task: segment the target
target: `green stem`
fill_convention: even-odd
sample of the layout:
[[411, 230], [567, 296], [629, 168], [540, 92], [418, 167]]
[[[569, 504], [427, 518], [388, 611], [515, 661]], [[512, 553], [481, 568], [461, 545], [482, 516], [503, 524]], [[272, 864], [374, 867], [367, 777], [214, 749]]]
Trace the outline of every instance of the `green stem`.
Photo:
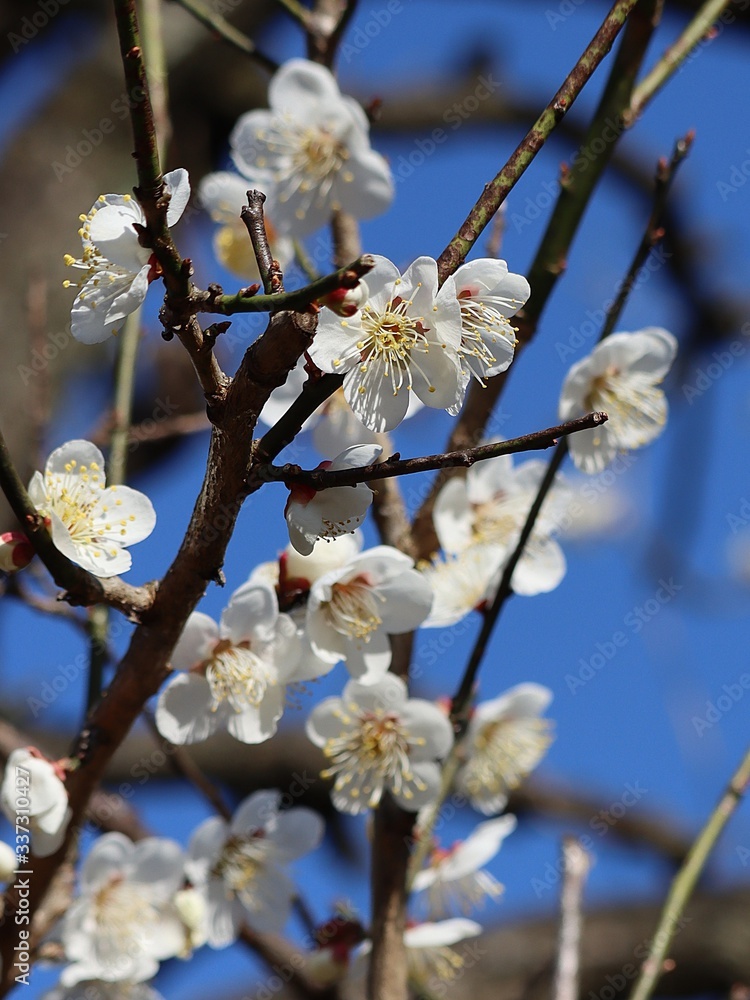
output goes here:
[[441, 774], [441, 786], [437, 799], [430, 808], [425, 819], [419, 828], [419, 838], [410, 859], [406, 890], [410, 892], [415, 876], [422, 868], [432, 848], [433, 832], [442, 807], [452, 787], [461, 763], [460, 742], [456, 741], [448, 756], [444, 761]]
[[609, 52], [614, 41], [638, 0], [618, 0], [567, 78], [497, 176], [488, 184], [458, 231], [438, 259], [440, 282], [457, 269], [515, 185], [574, 102], [599, 65]]
[[196, 304], [199, 311], [228, 315], [251, 312], [274, 312], [282, 310], [305, 311], [314, 301], [331, 292], [344, 288], [354, 288], [365, 275], [373, 268], [375, 261], [370, 255], [363, 255], [353, 262], [298, 289], [282, 293], [247, 295], [241, 290], [233, 295], [219, 295], [213, 296], [209, 293], [199, 293]]
[[730, 7], [734, 0], [709, 0], [700, 9], [673, 45], [669, 47], [655, 65], [634, 90], [627, 114], [628, 125], [635, 121], [641, 114], [646, 106], [681, 65], [695, 46], [704, 38], [723, 11]]
[[704, 866], [720, 835], [745, 793], [750, 779], [750, 750], [748, 750], [719, 802], [695, 841], [682, 866], [674, 878], [662, 912], [657, 930], [652, 940], [651, 947], [631, 996], [631, 1000], [648, 1000], [661, 976], [669, 947], [680, 925], [680, 920]]

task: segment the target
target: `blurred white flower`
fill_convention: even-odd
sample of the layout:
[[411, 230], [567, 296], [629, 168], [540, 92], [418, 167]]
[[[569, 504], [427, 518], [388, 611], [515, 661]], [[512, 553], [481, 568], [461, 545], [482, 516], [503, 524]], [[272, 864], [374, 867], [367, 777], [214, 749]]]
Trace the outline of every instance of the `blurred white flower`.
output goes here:
[[[3, 813], [15, 827], [18, 837], [30, 837], [30, 850], [39, 857], [46, 857], [56, 852], [62, 844], [72, 815], [66, 788], [61, 777], [64, 773], [59, 766], [46, 759], [34, 748], [20, 748], [11, 752], [6, 763], [0, 795]], [[19, 839], [17, 843], [26, 845], [29, 841]]]
[[419, 569], [433, 590], [434, 598], [430, 615], [421, 625], [426, 628], [448, 627], [457, 623], [473, 610], [481, 609], [492, 596], [492, 585], [497, 583], [497, 575], [507, 556], [507, 549], [502, 546], [477, 542], [456, 553], [450, 553], [442, 557], [435, 557], [431, 563], [423, 564]]
[[272, 217], [282, 231], [300, 236], [308, 234], [328, 223], [334, 211], [341, 210], [362, 219], [370, 218], [386, 210], [392, 201], [394, 190], [391, 172], [385, 159], [370, 148], [368, 120], [360, 105], [350, 97], [341, 94], [335, 79], [327, 68], [303, 59], [291, 59], [284, 63], [271, 80], [268, 95], [270, 110], [254, 110], [239, 118], [230, 137], [233, 161], [239, 171], [272, 195]]
[[[443, 487], [437, 497], [434, 510], [435, 528], [442, 547], [449, 554], [459, 554], [472, 545], [492, 546], [504, 549], [505, 555], [499, 568], [500, 573], [516, 546], [530, 509], [546, 472], [547, 462], [532, 459], [514, 467], [510, 454], [474, 464], [464, 477], [453, 477]], [[552, 535], [559, 530], [560, 522], [566, 518], [570, 500], [569, 491], [562, 477], [558, 475], [545, 500], [529, 540], [513, 574], [512, 586], [515, 593], [529, 596], [553, 590], [560, 583], [566, 572], [565, 556]]]
[[122, 574], [130, 569], [132, 560], [125, 548], [143, 540], [153, 532], [156, 517], [151, 501], [144, 494], [124, 485], [105, 487], [104, 457], [92, 443], [82, 440], [74, 440], [66, 443], [51, 453], [46, 463], [44, 475], [37, 471], [32, 478], [28, 490], [31, 501], [48, 522], [54, 544], [68, 558], [96, 576], [106, 578]]
[[[372, 502], [373, 492], [364, 482], [351, 486], [335, 487], [318, 491], [308, 486], [292, 485], [285, 509], [285, 513], [291, 544], [301, 555], [310, 555], [317, 539], [330, 538], [353, 531], [361, 525]], [[333, 460], [320, 463], [318, 468], [330, 471], [364, 467], [373, 463], [382, 454], [382, 447], [370, 444], [362, 444], [346, 449]]]
[[366, 427], [377, 432], [392, 430], [405, 418], [412, 390], [427, 407], [447, 409], [459, 404], [462, 398], [461, 363], [458, 352], [461, 341], [461, 308], [455, 295], [437, 299], [438, 278], [436, 261], [428, 257], [420, 257], [401, 275], [397, 267], [386, 258], [375, 256], [376, 265], [367, 275], [370, 297], [358, 313], [342, 319], [329, 312], [322, 312], [309, 356], [321, 371], [344, 374], [344, 394], [352, 409]]
[[445, 715], [433, 703], [420, 699], [409, 699], [405, 682], [389, 673], [368, 685], [353, 680], [348, 682], [340, 698], [329, 698], [316, 705], [309, 717], [306, 728], [307, 735], [315, 745], [321, 747], [331, 764], [321, 775], [335, 779], [332, 794], [333, 803], [340, 811], [355, 814], [377, 807], [385, 790], [390, 792], [399, 806], [415, 812], [435, 799], [440, 789], [440, 768], [436, 762], [447, 754], [453, 744], [453, 729]]
[[488, 872], [482, 869], [498, 852], [503, 841], [516, 827], [516, 816], [505, 815], [500, 817], [480, 823], [465, 840], [457, 842], [448, 849], [435, 848], [430, 855], [427, 866], [415, 875], [412, 885], [413, 892], [426, 891], [430, 915], [435, 918], [443, 917], [455, 908], [465, 913], [484, 902], [487, 897], [495, 899], [502, 894], [503, 886]]
[[[240, 216], [242, 208], [247, 206], [247, 191], [250, 186], [249, 181], [230, 171], [210, 173], [199, 184], [199, 199], [202, 205], [210, 214], [213, 221], [218, 224], [213, 240], [214, 253], [222, 265], [234, 275], [247, 282], [260, 282], [261, 278], [251, 240], [246, 227]], [[295, 257], [292, 239], [278, 234], [271, 218], [264, 212], [265, 227], [271, 252], [284, 272]]]
[[540, 718], [552, 699], [552, 693], [548, 688], [532, 683], [520, 684], [494, 699], [477, 705], [471, 717], [461, 750], [465, 761], [457, 774], [456, 787], [467, 796], [472, 806], [487, 816], [500, 812], [506, 806], [509, 791], [515, 788], [540, 762], [552, 741], [550, 720]]
[[388, 546], [378, 546], [356, 555], [342, 567], [333, 570], [320, 577], [313, 583], [308, 600], [306, 626], [312, 648], [322, 660], [335, 664], [343, 659], [350, 674], [363, 683], [374, 681], [386, 672], [391, 662], [389, 635], [413, 631], [421, 624], [429, 613], [432, 602], [432, 590], [426, 578], [415, 569], [413, 560], [396, 549]]
[[[434, 990], [436, 983], [441, 986], [455, 979], [464, 967], [465, 960], [452, 946], [482, 933], [481, 924], [465, 918], [452, 918], [446, 920], [413, 924], [404, 931], [404, 942], [406, 946], [408, 974], [415, 988], [427, 986]], [[352, 963], [349, 978], [354, 981], [363, 978], [366, 973], [372, 943], [368, 940], [363, 943]]]
[[272, 737], [283, 712], [287, 685], [297, 680], [301, 657], [301, 646], [296, 627], [288, 615], [279, 613], [277, 596], [272, 586], [259, 579], [245, 584], [233, 593], [219, 623], [199, 611], [191, 614], [172, 655], [172, 668], [177, 671], [159, 696], [155, 716], [158, 731], [172, 743], [180, 745], [202, 741], [224, 727], [235, 739], [248, 744], [260, 743]]
[[139, 983], [152, 978], [158, 970], [159, 962], [181, 953], [185, 940], [184, 927], [173, 904], [173, 896], [183, 882], [184, 855], [178, 843], [165, 838], [150, 837], [135, 843], [120, 833], [112, 832], [103, 835], [96, 841], [82, 867], [80, 877], [80, 897], [74, 901], [64, 915], [61, 927], [61, 938], [66, 957], [72, 963], [62, 971], [60, 983], [66, 988], [86, 980]]
[[[144, 300], [151, 280], [159, 277], [160, 271], [151, 251], [140, 245], [135, 225], [146, 226], [146, 220], [141, 206], [131, 195], [107, 194], [99, 197], [88, 214], [81, 216], [82, 227], [79, 231], [83, 245], [82, 259], [76, 259], [70, 255], [65, 256], [66, 265], [83, 270], [85, 274], [77, 284], [78, 292], [71, 311], [71, 332], [76, 339], [87, 344], [99, 343], [117, 333], [125, 317], [136, 310]], [[171, 227], [179, 220], [189, 200], [190, 186], [187, 170], [181, 168], [164, 175], [165, 191], [170, 197], [167, 213], [167, 224]]]
[[283, 866], [318, 847], [323, 837], [324, 823], [318, 814], [302, 806], [280, 811], [281, 793], [274, 790], [256, 792], [244, 800], [237, 809], [230, 824], [218, 817], [209, 818], [196, 829], [190, 840], [186, 872], [192, 884], [205, 896], [207, 908], [207, 941], [213, 948], [224, 948], [235, 941], [244, 922], [259, 933], [280, 933], [287, 922], [296, 888]]
[[664, 429], [668, 410], [666, 398], [659, 386], [668, 372], [676, 356], [678, 344], [673, 335], [660, 328], [650, 327], [634, 333], [615, 333], [600, 342], [587, 357], [572, 366], [563, 385], [559, 406], [559, 418], [565, 422], [591, 411], [605, 410], [609, 416], [607, 423], [568, 436], [568, 448], [576, 467], [588, 474], [598, 473], [608, 466], [619, 451], [639, 448], [653, 441]]

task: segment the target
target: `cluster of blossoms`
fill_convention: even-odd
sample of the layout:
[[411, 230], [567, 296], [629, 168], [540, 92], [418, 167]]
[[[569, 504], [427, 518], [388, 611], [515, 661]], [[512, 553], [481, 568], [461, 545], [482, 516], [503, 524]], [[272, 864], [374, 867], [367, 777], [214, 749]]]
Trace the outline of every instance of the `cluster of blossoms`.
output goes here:
[[[529, 682], [475, 706], [459, 741], [446, 711], [433, 701], [410, 697], [406, 682], [392, 672], [391, 636], [454, 625], [493, 600], [545, 477], [546, 462], [491, 458], [446, 481], [434, 504], [434, 524], [441, 551], [422, 565], [388, 545], [364, 549], [359, 531], [374, 498], [366, 482], [321, 489], [293, 482], [284, 511], [290, 544], [277, 562], [259, 566], [231, 596], [218, 622], [199, 610], [191, 614], [171, 656], [172, 674], [158, 697], [155, 718], [159, 733], [176, 745], [199, 743], [224, 729], [241, 744], [257, 745], [275, 736], [290, 692], [344, 664], [349, 676], [340, 695], [319, 701], [306, 720], [306, 736], [324, 755], [334, 808], [354, 816], [379, 807], [386, 795], [412, 814], [423, 864], [409, 879], [425, 920], [405, 931], [411, 978], [418, 987], [457, 975], [462, 960], [450, 947], [482, 931], [467, 914], [503, 889], [486, 867], [515, 828], [515, 816], [501, 815], [513, 790], [540, 763], [551, 742], [551, 723], [543, 717], [553, 693]], [[321, 817], [305, 807], [283, 808], [279, 791], [258, 791], [241, 803], [231, 820], [209, 818], [195, 830], [185, 851], [175, 842], [152, 837], [135, 844], [116, 832], [99, 837], [82, 867], [79, 896], [64, 916], [60, 938], [67, 965], [51, 1000], [159, 1000], [147, 984], [164, 959], [187, 955], [202, 944], [221, 949], [236, 941], [244, 924], [260, 934], [282, 932], [297, 892], [288, 865], [321, 845]], [[340, 374], [344, 383], [306, 423], [329, 472], [366, 469], [381, 458], [388, 433], [423, 407], [459, 413], [472, 378], [481, 385], [510, 366], [517, 342], [513, 320], [531, 296], [527, 280], [496, 258], [467, 261], [441, 283], [436, 259], [421, 255], [403, 273], [389, 259], [375, 255], [375, 265], [358, 288], [324, 298], [310, 352], [268, 401], [261, 419], [274, 425], [297, 397], [311, 371]], [[218, 172], [203, 179], [198, 197], [217, 225], [213, 248], [223, 266], [245, 280], [258, 279], [258, 266], [240, 216], [249, 186], [265, 192], [270, 248], [283, 269], [295, 259], [294, 241], [329, 223], [338, 211], [368, 219], [389, 208], [395, 189], [387, 161], [370, 146], [368, 120], [359, 104], [343, 94], [327, 68], [293, 58], [270, 80], [268, 108], [243, 114], [231, 134], [231, 156], [238, 173]], [[612, 334], [569, 370], [558, 402], [561, 421], [605, 409], [609, 422], [568, 438], [572, 462], [585, 474], [601, 472], [621, 450], [643, 447], [659, 435], [668, 409], [660, 385], [675, 358], [676, 340], [662, 329]], [[56, 450], [28, 489], [59, 551], [102, 579], [130, 570], [128, 547], [151, 535], [155, 512], [146, 496], [126, 486], [106, 486], [103, 455], [88, 441], [71, 441]], [[81, 217], [82, 258], [65, 261], [83, 272], [72, 309], [72, 333], [85, 344], [104, 342], [139, 307], [160, 271], [158, 260], [140, 242], [146, 220], [142, 206], [130, 195], [107, 194]], [[2, 809], [15, 822], [22, 813], [12, 775], [19, 766], [31, 776], [26, 815], [30, 850], [43, 857], [61, 848], [71, 816], [63, 766], [27, 749], [11, 755], [2, 790]], [[556, 539], [571, 504], [571, 488], [557, 475], [510, 580], [514, 593], [531, 596], [556, 589], [566, 574], [566, 558]], [[321, 986], [363, 974], [370, 946], [361, 924], [349, 918], [310, 955], [309, 968]], [[431, 835], [442, 789], [443, 761], [456, 762], [455, 790], [485, 819], [465, 841], [444, 848]], [[188, 174], [180, 168], [164, 176], [168, 226], [176, 225], [191, 195]], [[13, 573], [31, 560], [30, 543], [16, 532], [1, 539], [0, 570]], [[0, 850], [0, 875], [13, 871]]]

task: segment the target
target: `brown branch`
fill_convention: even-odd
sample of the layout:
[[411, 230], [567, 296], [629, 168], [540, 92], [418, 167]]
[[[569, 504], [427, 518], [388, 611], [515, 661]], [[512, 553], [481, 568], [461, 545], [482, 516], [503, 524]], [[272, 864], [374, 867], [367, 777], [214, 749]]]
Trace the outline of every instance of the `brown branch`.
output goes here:
[[277, 261], [275, 261], [271, 252], [265, 225], [263, 208], [266, 198], [265, 194], [258, 190], [247, 190], [248, 205], [242, 208], [240, 216], [248, 231], [253, 247], [260, 274], [266, 294], [274, 294], [283, 292], [283, 276]]
[[238, 29], [220, 13], [216, 12], [199, 0], [174, 0], [182, 7], [217, 36], [245, 54], [249, 56], [270, 73], [275, 73], [279, 68], [279, 64], [259, 50], [252, 39]]
[[478, 462], [509, 454], [544, 449], [555, 446], [560, 439], [574, 433], [601, 425], [609, 418], [605, 412], [593, 412], [574, 420], [510, 440], [497, 442], [459, 451], [402, 460], [397, 454], [383, 462], [361, 467], [334, 471], [324, 470], [303, 471], [298, 465], [286, 465], [281, 467], [269, 466], [265, 471], [268, 479], [276, 479], [288, 484], [300, 484], [309, 486], [318, 491], [344, 486], [352, 486], [363, 482], [380, 480], [450, 467], [468, 468]]
[[[266, 332], [249, 348], [223, 401], [217, 404], [205, 478], [182, 545], [159, 588], [143, 622], [136, 630], [108, 691], [89, 716], [87, 727], [78, 737], [74, 756], [81, 762], [68, 778], [67, 785], [73, 817], [68, 832], [68, 840], [81, 823], [90, 797], [115, 750], [120, 745], [148, 699], [156, 693], [167, 674], [170, 655], [186, 621], [211, 580], [220, 579], [221, 567], [240, 507], [250, 489], [246, 477], [252, 454], [252, 431], [257, 415], [273, 389], [282, 384], [302, 353], [310, 346], [317, 317], [283, 312], [273, 316]], [[3, 956], [3, 995], [13, 984], [12, 949], [17, 944], [13, 915], [19, 904], [18, 894], [11, 888], [6, 901], [7, 920], [0, 930], [0, 944]], [[42, 902], [65, 847], [49, 858], [34, 858], [29, 897], [30, 917]]]

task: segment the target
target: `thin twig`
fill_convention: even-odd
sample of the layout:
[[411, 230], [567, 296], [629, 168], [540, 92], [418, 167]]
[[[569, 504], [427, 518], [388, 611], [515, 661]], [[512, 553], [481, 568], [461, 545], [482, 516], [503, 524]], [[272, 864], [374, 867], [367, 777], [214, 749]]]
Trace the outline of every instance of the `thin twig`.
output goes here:
[[311, 303], [332, 291], [355, 288], [359, 282], [375, 265], [374, 259], [368, 255], [363, 255], [350, 264], [314, 281], [299, 289], [276, 294], [250, 295], [243, 289], [232, 295], [210, 292], [196, 292], [193, 296], [193, 307], [198, 311], [231, 315], [236, 313], [259, 312], [274, 312], [282, 310], [305, 311]]
[[618, 0], [586, 49], [555, 95], [543, 111], [496, 177], [488, 183], [464, 222], [438, 259], [439, 274], [441, 282], [456, 270], [515, 185], [574, 102], [597, 68], [606, 56], [638, 0]]
[[522, 556], [544, 502], [567, 451], [567, 441], [563, 438], [558, 444], [546, 470], [545, 475], [530, 509], [514, 550], [506, 564], [496, 593], [492, 603], [485, 613], [479, 635], [473, 648], [463, 676], [451, 706], [451, 716], [455, 724], [463, 729], [468, 721], [466, 713], [473, 691], [475, 680], [491, 636], [504, 604], [512, 594], [512, 578], [516, 567]]
[[222, 39], [253, 59], [271, 74], [275, 73], [279, 68], [279, 64], [259, 50], [253, 40], [238, 29], [224, 17], [199, 0], [174, 0], [182, 7]]
[[268, 466], [266, 470], [269, 479], [279, 480], [287, 484], [298, 484], [310, 486], [317, 491], [434, 470], [447, 467], [470, 467], [476, 463], [504, 455], [535, 450], [542, 450], [556, 445], [562, 437], [599, 426], [607, 420], [607, 413], [593, 412], [574, 420], [510, 440], [497, 442], [460, 451], [401, 460], [397, 454], [383, 462], [361, 467], [334, 471], [324, 470], [304, 471], [297, 465]]
[[681, 65], [690, 53], [710, 31], [722, 12], [730, 7], [735, 0], [710, 0], [701, 7], [676, 41], [664, 53], [646, 76], [635, 89], [625, 119], [628, 126], [639, 118], [646, 106]]
[[143, 715], [154, 737], [158, 741], [174, 772], [185, 778], [205, 799], [214, 811], [226, 821], [230, 822], [232, 818], [232, 811], [228, 806], [214, 784], [204, 773], [191, 757], [184, 747], [175, 745], [169, 741], [159, 732], [153, 712], [144, 709]]
[[669, 948], [683, 913], [706, 862], [722, 831], [738, 806], [750, 782], [750, 749], [729, 782], [726, 790], [696, 839], [683, 865], [674, 878], [662, 912], [658, 927], [651, 941], [650, 950], [631, 994], [631, 1000], [648, 1000], [662, 974]]
[[283, 276], [278, 264], [274, 259], [270, 247], [265, 225], [263, 205], [266, 199], [265, 194], [258, 190], [247, 190], [247, 197], [248, 205], [242, 208], [240, 216], [248, 231], [252, 244], [266, 295], [283, 293]]
[[579, 841], [574, 837], [564, 837], [562, 847], [563, 871], [563, 880], [561, 898], [561, 918], [558, 951], [554, 983], [552, 994], [553, 1000], [577, 1000], [579, 993], [579, 974], [582, 919], [581, 911], [583, 891], [591, 862], [590, 856]]
[[[622, 128], [613, 128], [629, 103], [633, 87], [655, 24], [660, 0], [647, 0], [638, 5], [629, 19], [603, 93], [579, 151], [573, 159], [574, 168], [564, 173], [561, 190], [529, 273], [532, 297], [513, 321], [519, 323], [515, 363], [510, 370], [491, 379], [485, 389], [475, 382], [470, 385], [464, 407], [445, 450], [476, 445], [481, 440], [485, 427], [523, 348], [533, 335], [539, 318], [560, 275], [564, 272], [568, 251], [598, 180], [613, 154]], [[414, 521], [414, 532], [421, 557], [429, 557], [439, 546], [432, 518], [435, 499], [450, 472], [436, 478]], [[594, 46], [597, 53], [604, 55], [597, 42], [613, 15], [614, 9], [586, 53]], [[558, 93], [569, 90], [571, 78], [575, 79], [575, 69]], [[607, 35], [610, 46], [616, 34], [611, 23]], [[491, 218], [489, 211], [495, 204], [494, 199], [488, 207], [486, 222]], [[473, 211], [486, 200], [486, 190]], [[510, 168], [506, 165], [499, 177]]]

